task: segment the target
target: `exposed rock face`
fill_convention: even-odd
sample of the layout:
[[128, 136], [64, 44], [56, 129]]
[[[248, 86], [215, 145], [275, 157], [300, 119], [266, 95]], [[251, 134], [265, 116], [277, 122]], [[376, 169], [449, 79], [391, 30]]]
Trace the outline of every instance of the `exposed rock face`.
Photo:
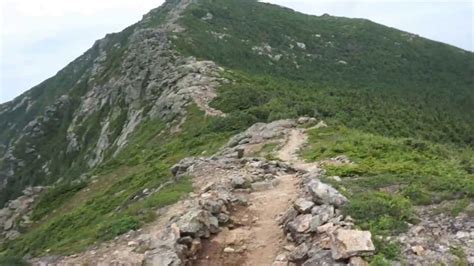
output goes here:
[[30, 216], [29, 216], [35, 201], [42, 192], [47, 189], [44, 187], [28, 187], [23, 191], [23, 195], [14, 200], [8, 202], [4, 208], [0, 210], [0, 243], [4, 240], [11, 240], [17, 238], [20, 234], [20, 228], [28, 226], [31, 223]]
[[407, 260], [414, 264], [431, 264], [442, 263], [446, 265], [455, 265], [459, 262], [460, 258], [454, 255], [451, 249], [456, 248], [461, 250], [465, 257], [460, 259], [467, 260], [469, 266], [474, 263], [474, 220], [472, 216], [474, 209], [473, 203], [466, 207], [466, 210], [455, 217], [436, 211], [442, 208], [447, 209], [452, 208], [453, 202], [444, 202], [446, 203], [417, 207], [416, 212], [420, 220], [418, 224], [411, 226], [407, 232], [393, 237], [402, 244], [402, 251]]
[[[33, 178], [61, 176], [62, 172], [57, 165], [65, 163], [83, 172], [99, 165], [110, 155], [115, 156], [128, 144], [131, 134], [147, 119], [159, 119], [178, 130], [190, 105], [194, 104], [208, 115], [222, 117], [223, 113], [210, 107], [209, 103], [216, 97], [216, 88], [226, 80], [219, 75], [224, 70], [211, 61], [199, 61], [192, 57], [185, 57], [178, 54], [171, 45], [170, 35], [183, 30], [176, 23], [181, 14], [193, 0], [166, 2], [165, 7], [170, 9], [166, 18], [160, 26], [150, 26], [160, 10], [152, 10], [143, 20], [121, 33], [108, 35], [104, 39], [97, 41], [90, 50], [58, 74], [58, 79], [74, 79], [56, 91], [50, 88], [43, 90], [43, 93], [59, 94], [46, 97], [54, 99], [51, 103], [35, 102], [28, 92], [11, 103], [1, 105], [0, 120], [5, 120], [20, 112], [24, 113], [12, 127], [0, 123], [0, 130], [7, 132], [7, 139], [0, 139], [1, 148], [0, 189], [8, 185], [8, 180], [26, 172]], [[46, 153], [42, 145], [48, 145], [48, 141], [54, 142], [59, 154]], [[34, 116], [27, 111], [36, 110]], [[28, 165], [24, 162], [35, 162]], [[42, 113], [42, 105], [46, 105]]]

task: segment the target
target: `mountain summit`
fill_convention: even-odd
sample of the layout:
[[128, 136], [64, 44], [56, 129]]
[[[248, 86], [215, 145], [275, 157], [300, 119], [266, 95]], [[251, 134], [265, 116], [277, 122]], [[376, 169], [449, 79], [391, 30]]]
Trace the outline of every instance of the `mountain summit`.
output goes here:
[[[460, 250], [474, 257], [472, 249], [463, 249], [473, 236], [456, 239], [457, 232], [446, 233], [456, 250], [408, 245], [406, 249], [397, 248], [389, 236], [403, 233], [411, 240], [417, 215], [428, 228], [433, 221], [424, 209], [418, 213], [418, 206], [440, 204], [471, 206], [474, 195], [472, 148], [474, 144], [474, 54], [463, 50], [365, 20], [330, 16], [309, 16], [278, 6], [250, 0], [167, 0], [162, 6], [149, 12], [142, 20], [118, 33], [109, 34], [55, 75], [10, 102], [0, 105], [0, 208], [0, 255], [10, 262], [22, 257], [38, 264], [43, 260], [31, 258], [84, 252], [70, 257], [59, 257], [55, 263], [115, 263], [110, 257], [117, 256], [119, 263], [146, 263], [154, 265], [206, 264], [265, 265], [282, 251], [281, 262], [308, 265], [320, 261], [348, 263], [358, 259], [418, 262], [424, 255], [449, 264], [461, 259]], [[468, 218], [458, 216], [458, 232], [469, 231]], [[251, 241], [250, 235], [269, 241], [259, 246]], [[281, 228], [271, 222], [281, 213]], [[262, 248], [265, 257], [260, 258], [252, 249]], [[356, 244], [353, 251], [345, 248], [346, 241]], [[146, 234], [140, 235], [138, 229], [144, 226]], [[251, 225], [263, 221], [258, 230]], [[280, 245], [288, 240], [288, 251]], [[215, 242], [205, 240], [215, 234]], [[380, 236], [372, 243], [371, 234]]]

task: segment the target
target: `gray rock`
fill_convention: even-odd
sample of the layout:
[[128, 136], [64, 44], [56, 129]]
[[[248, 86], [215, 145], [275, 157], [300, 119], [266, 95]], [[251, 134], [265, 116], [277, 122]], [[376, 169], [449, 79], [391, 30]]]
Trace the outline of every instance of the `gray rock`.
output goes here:
[[347, 198], [344, 196], [331, 186], [322, 182], [318, 180], [311, 180], [307, 185], [309, 191], [314, 201], [319, 204], [329, 204], [333, 205], [337, 207], [341, 207], [343, 205], [348, 202]]
[[4, 223], [4, 230], [7, 231], [13, 228], [14, 222], [15, 217], [13, 217], [9, 219]]
[[279, 225], [283, 225], [286, 226], [287, 224], [288, 223], [295, 219], [298, 214], [298, 211], [292, 207], [291, 207], [280, 217], [279, 217], [278, 221]]
[[295, 262], [299, 262], [304, 260], [307, 259], [308, 255], [309, 247], [306, 243], [303, 243], [298, 246], [291, 252], [289, 253], [288, 258], [290, 261]]
[[328, 250], [322, 250], [322, 249], [317, 252], [311, 257], [302, 264], [302, 266], [330, 266], [347, 265], [343, 263], [338, 263], [333, 260], [331, 256], [331, 252]]
[[195, 158], [185, 158], [178, 163], [171, 167], [171, 171], [174, 176], [178, 176], [186, 172], [190, 166], [191, 167], [196, 161]]
[[271, 181], [259, 181], [261, 182], [256, 182], [251, 184], [251, 187], [253, 191], [263, 191], [272, 189], [274, 187]]
[[248, 187], [248, 183], [243, 177], [239, 175], [236, 175], [231, 178], [231, 183], [232, 187], [237, 189], [241, 188], [245, 188]]
[[313, 216], [311, 222], [311, 232], [317, 232], [317, 228], [322, 225], [326, 223], [333, 217], [335, 213], [334, 208], [332, 205], [322, 205], [320, 206], [316, 206], [312, 208], [311, 212]]
[[312, 218], [312, 214], [301, 214], [303, 215], [298, 215], [295, 219], [287, 224], [287, 228], [288, 228], [290, 232], [303, 233], [309, 231], [311, 223]]
[[303, 198], [296, 199], [293, 205], [296, 210], [301, 213], [309, 213], [314, 205], [314, 202], [310, 201], [307, 200]]
[[19, 237], [20, 235], [21, 234], [17, 231], [15, 230], [11, 230], [5, 233], [5, 238], [9, 240], [13, 240]]
[[179, 254], [175, 251], [171, 249], [156, 249], [158, 250], [154, 250], [151, 252], [147, 252], [146, 256], [143, 262], [144, 265], [157, 265], [176, 266], [180, 266], [184, 265], [184, 263]]
[[200, 203], [203, 209], [207, 210], [208, 211], [212, 214], [216, 215], [220, 213], [224, 205], [222, 201], [218, 201], [210, 199], [205, 199], [207, 200], [202, 200]]
[[222, 213], [220, 213], [217, 218], [218, 218], [219, 225], [220, 224], [227, 224], [230, 220], [230, 219], [229, 215]]
[[[200, 210], [191, 210], [184, 215], [180, 217], [177, 223], [176, 223], [180, 231], [183, 236], [192, 236], [193, 238], [198, 237], [203, 237], [208, 238], [210, 235], [210, 231], [211, 227], [213, 227], [218, 223], [217, 218], [213, 217], [208, 211]], [[215, 228], [212, 228], [213, 231]]]

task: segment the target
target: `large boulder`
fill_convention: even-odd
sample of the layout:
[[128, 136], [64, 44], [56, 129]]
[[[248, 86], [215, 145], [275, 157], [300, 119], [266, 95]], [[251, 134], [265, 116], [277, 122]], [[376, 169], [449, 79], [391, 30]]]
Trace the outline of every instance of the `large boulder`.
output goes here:
[[308, 184], [308, 189], [314, 201], [319, 204], [330, 204], [339, 207], [343, 205], [348, 202], [347, 198], [344, 196], [331, 186], [322, 182], [318, 180], [311, 180]]
[[180, 218], [176, 224], [180, 231], [181, 235], [186, 236], [190, 236], [194, 238], [199, 237], [203, 237], [208, 238], [212, 230], [212, 233], [216, 232], [216, 226], [218, 229], [218, 220], [207, 211], [195, 209], [188, 212]]
[[335, 214], [335, 210], [333, 206], [331, 205], [322, 205], [320, 206], [316, 206], [312, 208], [311, 212], [313, 215], [311, 222], [311, 232], [317, 232], [317, 228], [322, 225], [326, 223], [332, 218], [333, 218]]
[[287, 226], [290, 232], [302, 233], [307, 232], [310, 228], [310, 227], [312, 216], [311, 214], [302, 214], [304, 215], [299, 215], [292, 221], [287, 224]]
[[292, 251], [290, 253], [288, 256], [288, 259], [293, 262], [296, 262], [303, 261], [308, 258], [308, 253], [310, 248], [307, 243], [302, 243]]
[[337, 260], [342, 259], [347, 259], [351, 257], [358, 256], [364, 256], [373, 255], [375, 248], [373, 243], [371, 239], [371, 234], [369, 231], [347, 230], [343, 229], [339, 229], [331, 234], [331, 250], [333, 259]]
[[172, 172], [173, 176], [178, 176], [184, 174], [192, 165], [196, 163], [196, 159], [191, 157], [190, 158], [186, 158], [182, 160], [178, 163], [172, 166], [170, 170]]
[[240, 175], [236, 175], [231, 178], [231, 183], [232, 187], [236, 189], [243, 188], [247, 188], [249, 186], [249, 182], [242, 176]]
[[316, 204], [313, 203], [315, 202], [309, 201], [303, 198], [298, 198], [300, 199], [295, 200], [294, 204], [293, 204], [295, 209], [299, 212], [302, 213], [307, 213], [311, 212], [312, 207]]

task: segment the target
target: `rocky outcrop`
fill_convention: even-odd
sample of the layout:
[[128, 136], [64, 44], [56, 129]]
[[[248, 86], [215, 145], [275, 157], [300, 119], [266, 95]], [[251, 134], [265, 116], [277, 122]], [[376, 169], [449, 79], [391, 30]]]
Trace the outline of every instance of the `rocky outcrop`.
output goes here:
[[408, 231], [399, 235], [388, 238], [401, 243], [403, 256], [412, 264], [433, 264], [442, 263], [446, 265], [453, 265], [465, 263], [469, 265], [474, 265], [474, 220], [472, 216], [474, 212], [474, 203], [469, 204], [464, 211], [455, 216], [450, 215], [439, 211], [441, 209], [452, 209], [455, 202], [443, 202], [445, 203], [417, 207], [416, 212], [420, 222], [416, 225], [412, 225]]
[[[50, 88], [43, 89], [44, 98], [48, 98], [48, 102], [35, 102], [34, 98], [27, 93], [10, 104], [1, 105], [1, 119], [13, 117], [19, 112], [25, 112], [23, 122], [6, 124], [0, 123], [0, 129], [10, 134], [1, 134], [9, 137], [0, 140], [2, 147], [0, 151], [0, 189], [8, 185], [8, 179], [16, 178], [23, 172], [27, 172], [29, 177], [48, 180], [61, 177], [63, 167], [57, 167], [58, 164], [67, 163], [71, 168], [75, 167], [82, 174], [99, 165], [108, 157], [118, 155], [129, 142], [130, 137], [145, 120], [158, 119], [166, 123], [167, 128], [174, 127], [173, 131], [179, 131], [180, 124], [185, 120], [188, 109], [193, 104], [209, 116], [225, 116], [222, 112], [208, 105], [216, 96], [216, 88], [228, 81], [220, 76], [224, 70], [211, 61], [200, 61], [193, 57], [183, 56], [176, 52], [171, 42], [172, 35], [183, 30], [177, 23], [182, 13], [193, 1], [189, 0], [181, 1], [169, 1], [162, 7], [152, 11], [139, 22], [120, 33], [108, 35], [95, 43], [90, 50], [58, 74], [58, 79], [69, 81], [57, 92]], [[43, 146], [49, 142], [53, 143], [59, 153], [46, 152]], [[157, 26], [153, 21], [166, 9], [166, 18]], [[29, 109], [36, 110], [34, 115], [27, 113]], [[34, 166], [25, 162], [35, 162]], [[22, 181], [16, 183], [35, 183]], [[44, 86], [49, 87], [47, 81]], [[54, 82], [50, 86], [57, 86]]]
[[14, 200], [9, 201], [3, 209], [0, 209], [0, 243], [4, 240], [12, 240], [16, 238], [20, 235], [21, 228], [24, 228], [30, 225], [32, 222], [30, 219], [30, 213], [34, 205], [35, 201], [41, 193], [47, 189], [44, 187], [29, 187], [23, 190], [23, 195]]

